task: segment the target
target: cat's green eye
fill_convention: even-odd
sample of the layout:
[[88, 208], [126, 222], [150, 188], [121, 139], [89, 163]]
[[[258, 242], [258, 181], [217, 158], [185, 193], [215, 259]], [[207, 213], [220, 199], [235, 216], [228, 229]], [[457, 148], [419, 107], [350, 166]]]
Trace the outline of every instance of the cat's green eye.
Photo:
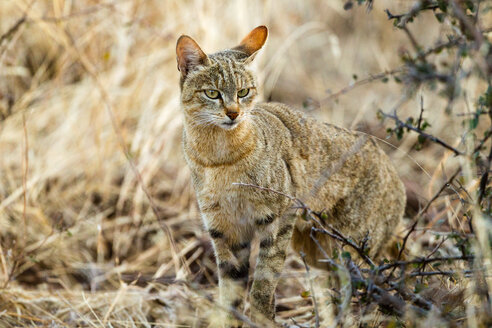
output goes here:
[[205, 94], [208, 98], [215, 99], [219, 98], [220, 95], [218, 91], [216, 90], [208, 89], [210, 90], [204, 90]]
[[237, 92], [238, 97], [242, 98], [243, 97], [247, 96], [249, 93], [249, 88], [244, 88], [246, 89], [242, 89]]

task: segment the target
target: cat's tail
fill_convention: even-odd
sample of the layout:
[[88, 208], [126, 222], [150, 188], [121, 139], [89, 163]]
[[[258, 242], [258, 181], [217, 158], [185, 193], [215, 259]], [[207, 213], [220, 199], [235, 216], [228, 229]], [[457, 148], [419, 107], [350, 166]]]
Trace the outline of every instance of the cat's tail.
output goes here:
[[[292, 240], [292, 244], [293, 248], [297, 254], [302, 254], [308, 265], [321, 269], [331, 271], [334, 269], [329, 263], [329, 259], [337, 259], [338, 248], [333, 238], [323, 233], [312, 231], [313, 223], [298, 218], [293, 231]], [[405, 228], [401, 220], [394, 229], [394, 233], [388, 235], [388, 239], [380, 244], [376, 249], [371, 250], [369, 255], [373, 259], [384, 258], [395, 258], [398, 253], [398, 244], [402, 244], [403, 231]], [[359, 257], [354, 250], [349, 247], [345, 246], [343, 250], [351, 253], [353, 259]], [[328, 261], [324, 260], [328, 258]]]
[[313, 223], [298, 218], [294, 229], [292, 239], [292, 245], [296, 253], [301, 254], [305, 259], [307, 264], [314, 267], [325, 270], [331, 270], [333, 269], [328, 262], [323, 262], [324, 259], [333, 257], [333, 242], [329, 236], [316, 232], [312, 231]]

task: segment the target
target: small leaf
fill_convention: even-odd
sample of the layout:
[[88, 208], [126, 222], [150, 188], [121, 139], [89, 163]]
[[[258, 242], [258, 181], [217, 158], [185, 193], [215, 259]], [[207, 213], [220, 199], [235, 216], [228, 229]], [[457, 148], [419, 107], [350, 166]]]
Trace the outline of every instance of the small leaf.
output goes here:
[[33, 255], [29, 255], [29, 260], [33, 262], [34, 263], [39, 263], [39, 259], [38, 261]]
[[446, 0], [438, 0], [437, 3], [439, 7], [440, 10], [444, 12], [448, 11], [447, 10], [447, 8], [448, 4]]
[[414, 288], [414, 292], [417, 293], [421, 292], [424, 289], [428, 287], [427, 284], [417, 283]]
[[305, 299], [310, 297], [310, 291], [306, 291], [308, 290], [304, 291], [301, 293], [301, 297]]
[[443, 13], [435, 13], [435, 16], [437, 20], [441, 23], [443, 23], [446, 15]]
[[478, 125], [479, 121], [479, 117], [477, 116], [475, 116], [475, 117], [469, 120], [469, 127], [471, 130], [475, 129]]
[[398, 128], [395, 130], [396, 134], [398, 140], [401, 140], [403, 137], [404, 132], [402, 128]]
[[432, 124], [428, 123], [425, 119], [421, 125], [421, 130], [424, 131], [427, 127], [431, 127], [431, 125]]

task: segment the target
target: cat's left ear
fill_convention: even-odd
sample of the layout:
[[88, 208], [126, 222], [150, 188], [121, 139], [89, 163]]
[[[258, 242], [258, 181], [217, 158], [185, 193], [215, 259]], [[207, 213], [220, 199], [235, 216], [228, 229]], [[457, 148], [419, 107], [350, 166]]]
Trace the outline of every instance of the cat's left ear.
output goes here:
[[250, 32], [241, 42], [241, 43], [232, 50], [237, 50], [246, 53], [248, 56], [247, 62], [252, 61], [258, 51], [262, 48], [266, 41], [268, 35], [268, 31], [267, 27], [262, 25], [257, 27]]

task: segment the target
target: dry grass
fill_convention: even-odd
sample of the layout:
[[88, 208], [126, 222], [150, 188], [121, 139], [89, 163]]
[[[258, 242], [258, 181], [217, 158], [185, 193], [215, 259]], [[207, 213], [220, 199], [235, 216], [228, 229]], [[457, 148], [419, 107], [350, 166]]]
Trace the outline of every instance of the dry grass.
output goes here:
[[[201, 327], [211, 313], [216, 292], [216, 269], [210, 244], [202, 229], [188, 171], [180, 147], [182, 122], [174, 47], [179, 34], [190, 34], [209, 52], [232, 46], [255, 25], [264, 24], [270, 28], [269, 42], [258, 61], [265, 98], [293, 104], [326, 121], [362, 130], [385, 139], [385, 127], [375, 118], [378, 107], [388, 111], [401, 99], [402, 86], [392, 82], [367, 84], [331, 99], [326, 96], [354, 82], [354, 74], [361, 78], [400, 66], [399, 49], [409, 48], [407, 38], [388, 21], [382, 9], [406, 10], [412, 4], [407, 1], [378, 1], [369, 15], [363, 6], [344, 12], [342, 1], [271, 1], [131, 0], [109, 1], [83, 0], [18, 0], [0, 2], [0, 36], [10, 31], [0, 45], [0, 327], [24, 326]], [[410, 192], [410, 209], [415, 211], [435, 193], [459, 164], [452, 154], [431, 143], [418, 152], [413, 149], [417, 137], [409, 134], [397, 147], [385, 146]], [[301, 260], [294, 253], [290, 257], [278, 293], [280, 322], [314, 323], [311, 299], [298, 296], [309, 287]], [[409, 243], [410, 254], [429, 253], [435, 246], [431, 232], [466, 231], [458, 214], [461, 204], [452, 194], [438, 199], [430, 210], [427, 232], [418, 232]], [[456, 298], [464, 317], [456, 322], [474, 327], [477, 301], [470, 292], [473, 283], [463, 277], [453, 280], [444, 277], [431, 280], [429, 290], [436, 302]], [[426, 112], [434, 134], [457, 146], [464, 129], [459, 121], [436, 110]], [[426, 108], [442, 108], [445, 101], [424, 89], [402, 107], [402, 113], [418, 115], [420, 94], [424, 96]], [[427, 46], [442, 32], [431, 14], [411, 28]], [[323, 326], [328, 326], [335, 316], [330, 293], [318, 295]], [[465, 87], [471, 99], [484, 90], [479, 81], [470, 78]], [[374, 326], [385, 317], [373, 309], [362, 320]], [[466, 188], [475, 193], [478, 181], [474, 173], [467, 173]], [[355, 315], [347, 316], [345, 326], [356, 325], [361, 318]], [[317, 283], [325, 287], [326, 274], [314, 271]], [[438, 252], [451, 255], [457, 250], [445, 244]], [[417, 325], [439, 325], [431, 315]], [[402, 322], [417, 326], [411, 314]], [[156, 207], [154, 212], [145, 193], [147, 190]], [[170, 228], [175, 248], [165, 231]]]

